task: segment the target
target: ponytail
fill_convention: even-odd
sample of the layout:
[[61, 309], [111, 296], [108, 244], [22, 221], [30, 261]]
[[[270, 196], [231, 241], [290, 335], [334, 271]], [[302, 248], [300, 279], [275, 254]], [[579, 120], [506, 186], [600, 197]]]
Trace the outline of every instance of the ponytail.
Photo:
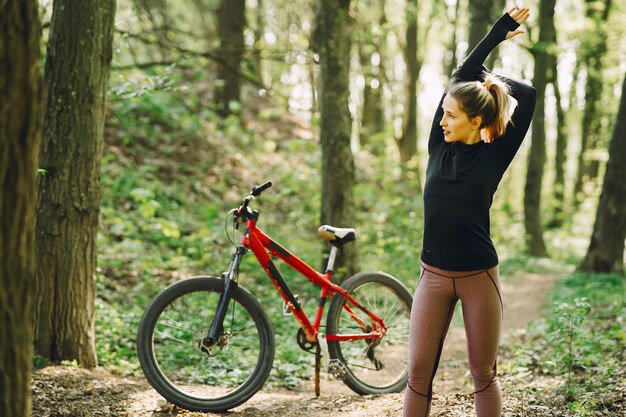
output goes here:
[[485, 123], [485, 118], [483, 117], [483, 128], [481, 135], [486, 142], [491, 142], [496, 138], [502, 136], [505, 132], [508, 122], [510, 121], [508, 87], [504, 82], [494, 75], [489, 74], [485, 78], [483, 85], [491, 95], [493, 97], [495, 110], [493, 122], [489, 123]]
[[503, 135], [510, 120], [509, 107], [509, 89], [506, 83], [493, 74], [486, 74], [484, 82], [452, 82], [447, 93], [457, 100], [461, 109], [467, 114], [470, 119], [480, 116], [482, 118], [481, 131], [481, 138], [488, 143]]

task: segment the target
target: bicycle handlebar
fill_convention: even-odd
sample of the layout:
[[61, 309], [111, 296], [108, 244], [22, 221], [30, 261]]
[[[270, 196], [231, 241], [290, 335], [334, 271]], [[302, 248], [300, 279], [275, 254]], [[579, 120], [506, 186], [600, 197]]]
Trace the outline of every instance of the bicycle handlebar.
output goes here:
[[268, 181], [263, 184], [258, 186], [253, 187], [253, 188], [250, 194], [251, 195], [255, 197], [258, 196], [264, 191], [272, 186], [272, 182], [270, 181]]
[[268, 181], [260, 185], [253, 187], [249, 195], [244, 198], [239, 208], [234, 210], [234, 217], [236, 222], [242, 214], [247, 213], [249, 201], [261, 195], [261, 193], [272, 186], [272, 181]]

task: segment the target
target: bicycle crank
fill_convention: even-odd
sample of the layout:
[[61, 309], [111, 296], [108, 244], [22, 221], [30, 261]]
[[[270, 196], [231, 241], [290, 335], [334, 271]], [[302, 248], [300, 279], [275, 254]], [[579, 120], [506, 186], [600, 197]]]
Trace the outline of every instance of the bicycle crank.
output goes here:
[[311, 342], [307, 341], [306, 334], [302, 328], [299, 328], [297, 334], [297, 342], [299, 346], [301, 349], [310, 353], [315, 353], [315, 349], [318, 345], [319, 344], [315, 342]]

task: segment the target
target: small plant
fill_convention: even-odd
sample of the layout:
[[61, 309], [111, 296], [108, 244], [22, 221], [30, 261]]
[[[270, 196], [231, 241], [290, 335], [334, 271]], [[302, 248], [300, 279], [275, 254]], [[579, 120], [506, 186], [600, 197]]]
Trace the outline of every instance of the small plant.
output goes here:
[[592, 308], [585, 297], [577, 298], [571, 303], [563, 302], [557, 303], [555, 307], [554, 328], [551, 334], [551, 338], [556, 356], [554, 366], [567, 376], [566, 389], [568, 399], [572, 399], [575, 389], [575, 385], [573, 379], [573, 375], [579, 370], [584, 370], [584, 365], [577, 347], [585, 338], [584, 328], [581, 325]]

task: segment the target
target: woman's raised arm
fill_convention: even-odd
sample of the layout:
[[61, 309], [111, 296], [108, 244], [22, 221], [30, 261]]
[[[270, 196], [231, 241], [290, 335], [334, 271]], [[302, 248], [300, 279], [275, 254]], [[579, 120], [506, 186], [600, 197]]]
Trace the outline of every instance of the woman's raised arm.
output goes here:
[[513, 8], [496, 21], [489, 32], [472, 51], [467, 58], [453, 76], [455, 78], [462, 81], [473, 81], [478, 79], [483, 63], [491, 51], [501, 42], [507, 39], [510, 39], [524, 32], [518, 27], [529, 18], [530, 12], [528, 8], [517, 9]]
[[[514, 7], [495, 22], [488, 34], [483, 38], [453, 75], [452, 77], [461, 81], [471, 81], [481, 79], [481, 75], [484, 69], [483, 64], [488, 55], [500, 42], [514, 37], [524, 32], [518, 27], [528, 19], [530, 13], [528, 8], [518, 9]], [[443, 115], [443, 111], [441, 107], [445, 93], [444, 93], [435, 112], [433, 119], [429, 136], [428, 149], [429, 155], [436, 146], [444, 141], [444, 135], [439, 123]]]

